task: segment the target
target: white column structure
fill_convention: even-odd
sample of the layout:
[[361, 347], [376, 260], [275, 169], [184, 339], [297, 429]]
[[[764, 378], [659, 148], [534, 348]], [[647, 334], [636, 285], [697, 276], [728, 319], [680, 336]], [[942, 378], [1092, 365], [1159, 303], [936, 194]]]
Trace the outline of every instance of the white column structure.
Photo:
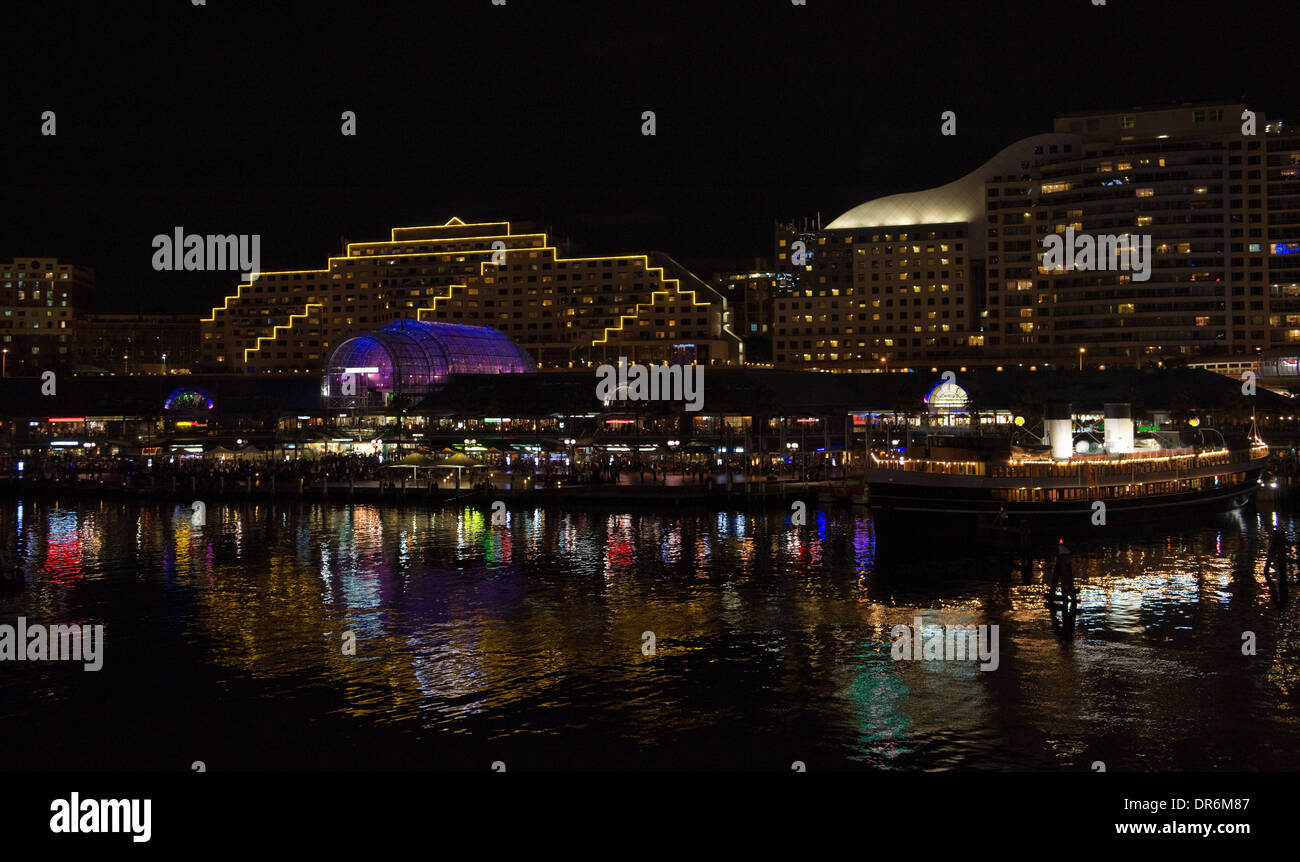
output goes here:
[[1074, 450], [1072, 413], [1070, 402], [1052, 401], [1046, 404], [1044, 421], [1045, 435], [1044, 443], [1051, 447], [1052, 458], [1059, 460], [1068, 460], [1072, 457]]
[[1127, 403], [1105, 403], [1104, 408], [1104, 443], [1106, 451], [1111, 454], [1133, 453], [1134, 449], [1134, 428], [1131, 416], [1131, 405]]

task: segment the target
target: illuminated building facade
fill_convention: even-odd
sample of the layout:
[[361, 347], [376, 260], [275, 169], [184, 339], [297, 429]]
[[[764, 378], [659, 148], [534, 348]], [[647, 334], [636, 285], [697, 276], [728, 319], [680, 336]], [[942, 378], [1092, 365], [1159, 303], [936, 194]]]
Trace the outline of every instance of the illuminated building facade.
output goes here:
[[[976, 263], [971, 260], [969, 223], [959, 222], [887, 226], [829, 227], [809, 235], [791, 226], [778, 227], [777, 240], [779, 280], [773, 305], [772, 350], [776, 367], [831, 371], [882, 370], [907, 364], [965, 357], [978, 345], [978, 304], [973, 287]], [[802, 234], [807, 256], [802, 266], [791, 264], [791, 246]]]
[[65, 263], [53, 258], [14, 258], [0, 262], [0, 332], [4, 353], [4, 373], [8, 375], [39, 374], [53, 365], [69, 361], [75, 316], [92, 302], [96, 279], [92, 269]]
[[[1242, 104], [1061, 117], [1055, 123], [1056, 132], [1073, 136], [1073, 141], [1035, 151], [1035, 159], [1025, 174], [991, 177], [988, 186], [988, 348], [998, 356], [1017, 359], [1050, 359], [1062, 365], [1136, 365], [1201, 355], [1251, 353], [1268, 346], [1268, 271], [1263, 163], [1267, 135], [1262, 115], [1257, 136], [1242, 135]], [[1043, 237], [1067, 232], [1151, 238], [1150, 272], [1073, 268], [1053, 272], [1042, 266]]]
[[[1244, 105], [1228, 103], [1066, 116], [1056, 119], [1053, 132], [1018, 141], [960, 180], [926, 191], [888, 196], [855, 207], [826, 226], [782, 224], [776, 232], [777, 268], [794, 279], [774, 308], [774, 354], [778, 366], [850, 371], [930, 364], [947, 358], [976, 363], [1033, 362], [1089, 367], [1158, 363], [1176, 357], [1251, 355], [1300, 343], [1300, 133], [1255, 112], [1256, 135], [1242, 134]], [[1044, 268], [1044, 237], [1066, 233], [1151, 238], [1150, 278], [1135, 278], [1133, 269]], [[803, 242], [804, 258], [793, 262], [794, 243]]]
[[468, 224], [454, 218], [443, 226], [394, 228], [388, 241], [350, 243], [321, 270], [266, 272], [239, 289], [201, 321], [205, 368], [250, 373], [319, 372], [334, 346], [350, 335], [402, 318], [492, 327], [508, 335], [545, 367], [573, 367], [616, 360], [620, 355], [639, 361], [663, 361], [689, 354], [702, 363], [734, 363], [742, 361], [740, 342], [726, 324], [724, 298], [662, 254], [569, 258], [561, 256], [545, 233], [515, 233], [508, 222]]

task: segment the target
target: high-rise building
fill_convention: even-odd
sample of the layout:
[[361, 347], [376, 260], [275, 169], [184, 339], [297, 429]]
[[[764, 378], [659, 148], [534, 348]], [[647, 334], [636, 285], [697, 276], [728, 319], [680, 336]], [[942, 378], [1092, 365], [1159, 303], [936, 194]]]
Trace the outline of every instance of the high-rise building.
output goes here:
[[68, 362], [73, 322], [79, 311], [84, 311], [93, 299], [95, 283], [94, 271], [89, 268], [61, 262], [54, 258], [16, 258], [0, 261], [0, 284], [3, 288], [3, 296], [0, 300], [0, 334], [3, 344], [4, 371], [8, 376], [40, 373], [54, 366]]
[[[1056, 132], [1076, 136], [1072, 146], [1039, 150], [1027, 173], [989, 177], [987, 256], [988, 314], [986, 345], [994, 356], [1081, 365], [1136, 364], [1215, 353], [1245, 353], [1267, 345], [1265, 255], [1244, 253], [1248, 242], [1262, 243], [1266, 213], [1261, 172], [1265, 135], [1242, 135], [1242, 105], [1218, 105], [1061, 117], [1055, 123]], [[1150, 247], [1149, 260], [1126, 268], [1101, 259], [1059, 269], [1043, 265], [1043, 239], [1049, 237], [1117, 237], [1130, 254]]]
[[933, 189], [887, 196], [861, 204], [827, 224], [779, 225], [776, 234], [777, 267], [792, 276], [791, 286], [779, 293], [775, 304], [774, 349], [777, 366], [843, 371], [881, 370], [948, 360], [969, 360], [982, 355], [983, 341], [986, 182], [1005, 173], [1023, 173], [1031, 167], [1036, 149], [1061, 145], [1060, 135], [1046, 134], [1015, 142], [963, 178]]
[[570, 367], [614, 361], [620, 356], [647, 362], [689, 358], [702, 363], [737, 363], [743, 360], [740, 341], [726, 325], [725, 299], [670, 258], [656, 254], [570, 258], [561, 256], [545, 232], [515, 233], [508, 222], [470, 224], [454, 219], [440, 226], [394, 228], [388, 241], [347, 243], [343, 255], [330, 258], [325, 269], [265, 272], [239, 289], [201, 321], [205, 367], [244, 372], [319, 372], [334, 346], [348, 336], [401, 318], [491, 326], [529, 351], [542, 367]]
[[[823, 227], [786, 225], [777, 229], [778, 265], [797, 280], [775, 308], [774, 349], [778, 364], [846, 370], [921, 364], [939, 360], [1049, 362], [1064, 365], [1142, 364], [1211, 355], [1253, 355], [1300, 342], [1300, 135], [1235, 102], [1065, 116], [1056, 120], [1053, 132], [1017, 141], [967, 176], [943, 187], [868, 201]], [[1044, 259], [1048, 241], [1071, 244], [1063, 260]], [[790, 258], [797, 240], [806, 253], [795, 265]]]

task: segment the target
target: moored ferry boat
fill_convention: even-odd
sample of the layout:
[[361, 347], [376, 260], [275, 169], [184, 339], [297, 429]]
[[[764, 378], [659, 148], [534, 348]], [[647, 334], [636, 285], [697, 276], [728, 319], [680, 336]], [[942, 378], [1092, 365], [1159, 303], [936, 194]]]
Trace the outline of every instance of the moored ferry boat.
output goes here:
[[1216, 431], [1201, 428], [1186, 432], [1147, 432], [1135, 435], [1127, 404], [1107, 404], [1103, 434], [1074, 430], [1069, 405], [1049, 405], [1042, 438], [986, 437], [908, 439], [907, 445], [872, 449], [866, 473], [869, 503], [879, 520], [972, 518], [1014, 526], [1027, 521], [1031, 527], [1086, 527], [1170, 518], [1195, 510], [1229, 510], [1248, 505], [1257, 489], [1270, 451], [1255, 431], [1230, 444]]

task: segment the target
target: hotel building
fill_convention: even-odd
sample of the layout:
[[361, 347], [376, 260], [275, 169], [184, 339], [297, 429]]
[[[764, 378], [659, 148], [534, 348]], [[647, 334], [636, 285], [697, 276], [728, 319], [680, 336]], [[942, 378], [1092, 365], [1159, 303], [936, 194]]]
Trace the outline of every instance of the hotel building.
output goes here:
[[541, 367], [570, 368], [616, 361], [619, 356], [642, 362], [677, 360], [730, 364], [743, 361], [741, 342], [728, 326], [725, 298], [663, 254], [568, 258], [561, 255], [545, 232], [515, 232], [508, 222], [468, 224], [454, 218], [442, 226], [394, 228], [388, 241], [347, 243], [342, 255], [330, 258], [324, 269], [265, 272], [230, 295], [201, 322], [204, 365], [207, 369], [254, 373], [320, 372], [333, 347], [353, 333], [375, 330], [397, 319], [468, 324], [496, 328], [528, 351]]
[[[992, 354], [1005, 358], [1051, 360], [1062, 364], [1133, 365], [1216, 353], [1239, 354], [1267, 346], [1264, 235], [1266, 209], [1262, 175], [1264, 135], [1242, 136], [1242, 105], [1062, 117], [1055, 122], [1056, 131], [1074, 137], [1072, 145], [1042, 150], [1026, 175], [991, 177], [987, 187], [988, 346]], [[1150, 238], [1149, 279], [1138, 281], [1132, 271], [1070, 269], [1052, 272], [1042, 266], [1043, 237], [1067, 232], [1091, 235], [1129, 235], [1134, 243]]]
[[[823, 227], [782, 225], [776, 235], [777, 266], [795, 277], [795, 285], [775, 303], [774, 350], [778, 366], [847, 370], [927, 364], [943, 360], [1131, 366], [1212, 355], [1242, 356], [1300, 343], [1300, 134], [1255, 112], [1256, 135], [1243, 134], [1243, 105], [1230, 103], [1064, 116], [1055, 121], [1053, 132], [1018, 141], [965, 177], [940, 188], [870, 200]], [[1070, 268], [1053, 272], [1043, 266], [1044, 237], [1066, 233], [1151, 238], [1150, 279], [1134, 279], [1134, 271]], [[790, 261], [794, 241], [803, 241], [808, 256], [798, 266]]]

